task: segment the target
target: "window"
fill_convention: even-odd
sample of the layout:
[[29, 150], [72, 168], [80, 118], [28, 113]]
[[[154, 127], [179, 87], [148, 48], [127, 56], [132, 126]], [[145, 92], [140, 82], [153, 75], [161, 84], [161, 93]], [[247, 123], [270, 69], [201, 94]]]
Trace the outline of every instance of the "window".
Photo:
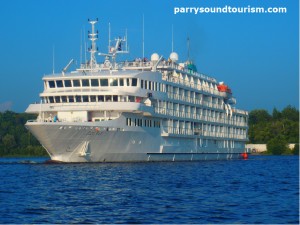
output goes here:
[[54, 103], [54, 99], [51, 95], [51, 97], [49, 97], [49, 101], [50, 103]]
[[81, 102], [81, 96], [75, 96], [76, 102]]
[[153, 82], [149, 81], [149, 90], [152, 90], [152, 83]]
[[89, 100], [88, 96], [82, 96], [82, 101], [85, 102], [89, 102]]
[[118, 102], [118, 96], [116, 95], [113, 96], [113, 101], [116, 102]]
[[67, 101], [67, 97], [66, 96], [62, 96], [61, 99], [62, 103], [68, 102]]
[[82, 87], [89, 87], [90, 85], [89, 84], [89, 80], [87, 79], [83, 79], [82, 82]]
[[64, 86], [67, 87], [72, 87], [71, 80], [64, 80]]
[[133, 96], [129, 96], [129, 102], [135, 102], [135, 97]]
[[60, 97], [58, 96], [55, 97], [55, 102], [58, 103], [60, 103]]
[[50, 88], [55, 88], [55, 82], [53, 81], [49, 81], [48, 83]]
[[107, 102], [111, 102], [112, 100], [112, 96], [108, 95], [106, 96], [105, 97], [105, 101]]
[[69, 102], [74, 102], [74, 96], [68, 96]]
[[73, 80], [73, 87], [80, 87], [80, 84], [79, 80]]
[[91, 97], [90, 95], [90, 101], [92, 102], [96, 102], [96, 96], [92, 95]]
[[108, 79], [100, 79], [100, 82], [101, 86], [108, 86]]
[[141, 88], [144, 88], [144, 80], [141, 80], [141, 85], [140, 83]]
[[130, 86], [130, 79], [128, 78], [127, 77], [126, 82], [127, 86]]
[[99, 85], [99, 80], [97, 79], [91, 79], [91, 86], [94, 87], [98, 87]]
[[102, 96], [98, 96], [98, 102], [104, 102], [104, 96], [100, 95]]
[[148, 89], [148, 81], [145, 81], [145, 89]]
[[124, 86], [124, 80], [125, 79], [121, 78], [119, 79], [120, 85], [120, 86]]
[[116, 78], [111, 78], [110, 81], [110, 86], [118, 86], [118, 79]]
[[63, 87], [63, 83], [62, 80], [57, 80], [56, 83], [56, 87], [58, 88], [62, 88]]
[[132, 78], [132, 86], [137, 86], [137, 78]]

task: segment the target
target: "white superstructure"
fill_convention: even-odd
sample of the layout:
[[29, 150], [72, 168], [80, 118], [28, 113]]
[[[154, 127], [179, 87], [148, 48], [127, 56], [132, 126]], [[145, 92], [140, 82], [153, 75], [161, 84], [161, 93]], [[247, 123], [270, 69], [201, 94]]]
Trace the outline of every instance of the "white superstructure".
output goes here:
[[244, 152], [248, 128], [247, 124], [248, 112], [234, 108], [236, 101], [232, 96], [231, 90], [223, 83], [218, 83], [214, 78], [198, 73], [195, 66], [190, 62], [178, 63], [178, 54], [173, 51], [167, 61], [156, 53], [152, 54], [150, 62], [144, 59], [137, 59], [133, 61], [117, 62], [116, 58], [117, 54], [127, 52], [122, 49], [126, 39], [116, 38], [116, 45], [110, 48], [108, 54], [98, 54], [106, 57], [103, 63], [97, 63], [95, 56], [97, 52], [96, 44], [97, 36], [94, 26], [97, 21], [90, 21], [93, 31], [88, 35], [92, 43], [90, 50], [90, 59], [75, 71], [66, 72], [72, 61], [65, 67], [61, 73], [43, 76], [44, 90], [40, 95], [42, 103], [29, 105], [26, 112], [39, 114], [37, 120], [27, 122], [26, 126], [40, 142], [48, 152], [52, 160], [67, 162], [104, 162], [127, 161], [162, 161], [224, 159], [239, 158]]

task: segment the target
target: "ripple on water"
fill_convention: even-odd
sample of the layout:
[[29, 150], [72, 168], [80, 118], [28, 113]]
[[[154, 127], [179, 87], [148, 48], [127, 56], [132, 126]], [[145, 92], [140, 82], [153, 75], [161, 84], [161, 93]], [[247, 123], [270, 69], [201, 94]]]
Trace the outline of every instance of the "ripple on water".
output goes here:
[[280, 157], [264, 156], [252, 156], [247, 160], [164, 163], [142, 163], [70, 164], [45, 164], [45, 158], [37, 159], [0, 159], [0, 175], [2, 183], [0, 187], [0, 223], [230, 223], [286, 223], [299, 224], [299, 208], [298, 157], [292, 156]]

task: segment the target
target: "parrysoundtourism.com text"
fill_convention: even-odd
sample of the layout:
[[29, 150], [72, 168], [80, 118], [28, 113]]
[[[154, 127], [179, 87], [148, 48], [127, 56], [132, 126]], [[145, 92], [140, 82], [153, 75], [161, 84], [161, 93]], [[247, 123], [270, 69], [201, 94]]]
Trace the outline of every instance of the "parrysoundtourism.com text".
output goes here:
[[174, 7], [174, 13], [175, 15], [182, 14], [196, 14], [194, 15], [201, 14], [211, 14], [215, 13], [234, 14], [269, 14], [282, 14], [287, 13], [287, 8], [285, 7], [253, 7], [249, 5], [242, 7], [238, 6], [238, 7], [227, 5], [219, 7]]

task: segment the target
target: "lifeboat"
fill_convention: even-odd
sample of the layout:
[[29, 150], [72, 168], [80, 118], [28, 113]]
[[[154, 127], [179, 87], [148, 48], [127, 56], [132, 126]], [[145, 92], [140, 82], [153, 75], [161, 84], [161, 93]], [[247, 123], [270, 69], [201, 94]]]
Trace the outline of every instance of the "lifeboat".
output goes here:
[[220, 82], [218, 86], [217, 84], [218, 91], [222, 92], [226, 92], [227, 93], [232, 94], [232, 92], [230, 88], [222, 82]]

